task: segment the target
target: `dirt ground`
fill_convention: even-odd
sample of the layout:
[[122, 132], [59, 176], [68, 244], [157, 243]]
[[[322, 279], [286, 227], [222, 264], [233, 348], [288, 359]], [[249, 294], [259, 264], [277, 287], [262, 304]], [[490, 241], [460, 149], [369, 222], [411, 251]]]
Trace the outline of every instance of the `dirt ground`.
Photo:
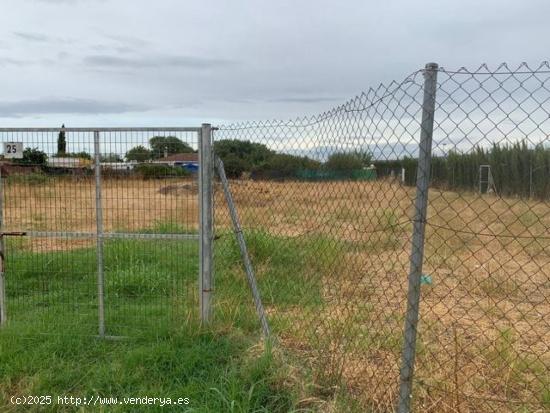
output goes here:
[[[415, 402], [419, 410], [429, 412], [542, 411], [549, 402], [550, 331], [550, 203], [544, 202], [431, 189], [425, 251], [415, 383]], [[345, 246], [345, 260], [329, 264], [318, 277], [322, 280], [325, 305], [320, 312], [270, 310], [270, 316], [290, 321], [291, 328], [281, 332], [282, 341], [318, 366], [319, 371], [342, 377], [351, 392], [367, 406], [390, 411], [396, 397], [411, 245], [414, 190], [390, 181], [362, 182], [258, 182], [243, 180], [230, 183], [244, 230], [260, 229], [275, 235], [299, 240], [314, 236], [332, 239]], [[196, 182], [189, 179], [153, 180], [113, 180], [103, 182], [104, 227], [106, 231], [133, 231], [145, 228], [196, 232], [198, 225]], [[7, 184], [4, 188], [4, 230], [95, 231], [95, 188], [92, 180], [53, 179], [42, 185]], [[221, 188], [215, 187], [215, 219], [217, 232], [231, 227]], [[68, 243], [26, 239], [27, 247], [37, 251], [66, 248]], [[71, 246], [85, 245], [92, 240], [79, 240]]]

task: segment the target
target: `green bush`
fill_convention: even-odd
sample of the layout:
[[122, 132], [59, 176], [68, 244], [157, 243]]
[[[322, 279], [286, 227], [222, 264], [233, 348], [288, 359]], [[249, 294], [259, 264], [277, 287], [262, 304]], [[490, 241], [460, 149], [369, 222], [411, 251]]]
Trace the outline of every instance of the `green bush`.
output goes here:
[[131, 161], [134, 160], [140, 162], [144, 162], [144, 161], [152, 159], [152, 152], [148, 149], [141, 145], [138, 145], [127, 152], [125, 156], [127, 161]]
[[188, 176], [189, 172], [180, 167], [174, 167], [167, 165], [163, 164], [143, 163], [145, 164], [140, 164], [135, 167], [135, 172], [139, 175], [144, 179], [159, 179], [169, 177], [179, 177]]
[[37, 148], [33, 148], [27, 147], [23, 152], [23, 158], [19, 159], [14, 159], [13, 162], [16, 163], [30, 165], [45, 165], [48, 157], [46, 153], [42, 151]]
[[309, 158], [287, 154], [275, 154], [268, 159], [267, 161], [253, 169], [252, 173], [252, 177], [258, 179], [279, 179], [296, 178], [300, 170], [317, 170], [321, 168], [321, 163], [315, 160]]
[[332, 154], [328, 159], [325, 164], [325, 168], [328, 170], [343, 173], [351, 172], [357, 170], [361, 169], [368, 166], [370, 162], [370, 156], [368, 155], [353, 152], [349, 153], [340, 152]]
[[195, 151], [190, 147], [187, 143], [182, 141], [178, 138], [174, 136], [153, 136], [149, 141], [151, 148], [151, 154], [154, 159], [162, 158], [165, 154], [169, 155], [183, 153], [191, 153]]
[[225, 156], [222, 160], [224, 164], [225, 173], [227, 177], [235, 179], [240, 178], [242, 174], [250, 169], [250, 164], [245, 160], [236, 156], [236, 155], [230, 153], [225, 155]]
[[238, 178], [246, 171], [250, 171], [254, 168], [262, 164], [271, 158], [276, 153], [263, 144], [249, 141], [236, 140], [222, 140], [214, 142], [214, 152], [224, 163], [226, 171], [226, 175], [231, 178]]

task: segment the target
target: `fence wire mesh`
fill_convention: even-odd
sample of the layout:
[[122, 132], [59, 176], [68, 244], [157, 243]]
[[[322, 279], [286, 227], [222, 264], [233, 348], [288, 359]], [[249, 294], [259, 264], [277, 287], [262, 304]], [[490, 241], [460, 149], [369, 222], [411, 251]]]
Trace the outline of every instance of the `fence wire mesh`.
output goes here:
[[[433, 66], [412, 73], [402, 81], [378, 86], [323, 114], [286, 121], [259, 121], [220, 126], [214, 133], [214, 154], [223, 161], [235, 210], [230, 214], [221, 180], [213, 184], [215, 234], [203, 234], [199, 247], [199, 215], [198, 177], [201, 128], [54, 129], [1, 129], [0, 138], [5, 145], [1, 166], [1, 235], [6, 296], [0, 306], [14, 331], [93, 334], [122, 335], [171, 331], [200, 318], [210, 318], [210, 292], [214, 291], [214, 324], [255, 336], [260, 326], [256, 312], [267, 313], [261, 327], [275, 338], [275, 352], [288, 366], [287, 380], [299, 392], [300, 408], [325, 411], [409, 411], [436, 412], [536, 412], [550, 409], [550, 144], [550, 65], [545, 62], [536, 68], [527, 66], [448, 70]], [[202, 280], [199, 293], [196, 276], [214, 238], [215, 286]], [[431, 163], [427, 210], [416, 200], [423, 195], [423, 159]], [[243, 274], [241, 229], [254, 271]], [[252, 300], [247, 283], [255, 273], [262, 302]], [[23, 158], [13, 156], [22, 149]]]
[[[325, 114], [288, 121], [259, 121], [220, 126], [214, 134], [214, 153], [223, 160], [272, 332], [283, 354], [296, 368], [291, 376], [312, 386], [303, 386], [304, 407], [338, 408], [361, 411], [388, 412], [407, 405], [408, 393], [399, 395], [407, 302], [413, 296], [408, 284], [415, 213], [415, 202], [425, 83], [422, 70], [413, 73], [403, 81], [377, 86]], [[422, 273], [414, 274], [420, 287], [419, 324], [414, 326], [416, 358], [411, 411], [431, 412], [542, 411], [550, 407], [550, 316], [550, 207], [549, 203], [550, 145], [550, 66], [546, 62], [535, 68], [527, 66], [448, 70], [437, 68], [430, 181]], [[258, 328], [221, 186], [215, 185], [216, 317], [230, 324]]]
[[[198, 140], [197, 130], [135, 129], [74, 130], [1, 130], [1, 142], [20, 142], [25, 149], [21, 158], [10, 158], [6, 151], [1, 166], [4, 241], [6, 308], [10, 328], [17, 331], [81, 334], [134, 335], [144, 331], [160, 332], [175, 328], [197, 314], [198, 230], [197, 182]], [[9, 236], [11, 232], [23, 233], [18, 236]]]

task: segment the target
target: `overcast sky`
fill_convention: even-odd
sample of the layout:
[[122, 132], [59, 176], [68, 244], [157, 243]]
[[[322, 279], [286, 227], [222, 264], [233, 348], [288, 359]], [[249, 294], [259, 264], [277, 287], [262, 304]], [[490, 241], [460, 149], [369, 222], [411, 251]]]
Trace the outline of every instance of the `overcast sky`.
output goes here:
[[69, 126], [171, 125], [180, 126], [268, 118], [282, 119], [322, 112], [381, 82], [400, 80], [429, 61], [435, 61], [449, 70], [461, 67], [476, 68], [482, 62], [494, 66], [505, 60], [513, 66], [525, 61], [535, 65], [548, 58], [550, 0], [451, 1], [277, 0], [0, 0], [0, 123], [4, 126], [58, 126], [63, 122]]

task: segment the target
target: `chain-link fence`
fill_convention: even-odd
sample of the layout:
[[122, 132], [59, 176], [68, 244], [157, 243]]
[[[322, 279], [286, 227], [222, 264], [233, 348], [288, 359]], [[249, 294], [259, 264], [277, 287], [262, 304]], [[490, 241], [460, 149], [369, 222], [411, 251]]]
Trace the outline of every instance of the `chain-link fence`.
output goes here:
[[[538, 412], [550, 408], [550, 181], [550, 66], [545, 63], [533, 69], [528, 66], [448, 70], [430, 65], [399, 82], [381, 85], [322, 115], [287, 121], [260, 121], [221, 126], [214, 134], [214, 153], [223, 160], [242, 229], [272, 333], [283, 355], [297, 368], [288, 374], [302, 385], [303, 408], [383, 412], [412, 410], [426, 412]], [[258, 323], [242, 272], [242, 262], [221, 184], [215, 184], [216, 313], [219, 318], [241, 327], [257, 328]]]
[[[296, 388], [299, 408], [324, 411], [537, 412], [550, 408], [550, 180], [550, 67], [547, 62], [533, 69], [529, 66], [447, 70], [432, 64], [401, 81], [377, 87], [326, 113], [290, 121], [247, 122], [219, 127], [214, 133], [214, 157], [210, 157], [210, 128], [0, 129], [5, 154], [1, 164], [0, 193], [0, 320], [14, 331], [112, 335], [135, 335], [142, 331], [169, 332], [199, 320], [256, 337], [260, 330], [274, 338], [274, 355], [286, 361], [285, 383], [272, 384]], [[213, 252], [216, 282], [209, 279]], [[210, 231], [213, 196], [215, 232]], [[220, 179], [210, 182], [215, 164]]]

